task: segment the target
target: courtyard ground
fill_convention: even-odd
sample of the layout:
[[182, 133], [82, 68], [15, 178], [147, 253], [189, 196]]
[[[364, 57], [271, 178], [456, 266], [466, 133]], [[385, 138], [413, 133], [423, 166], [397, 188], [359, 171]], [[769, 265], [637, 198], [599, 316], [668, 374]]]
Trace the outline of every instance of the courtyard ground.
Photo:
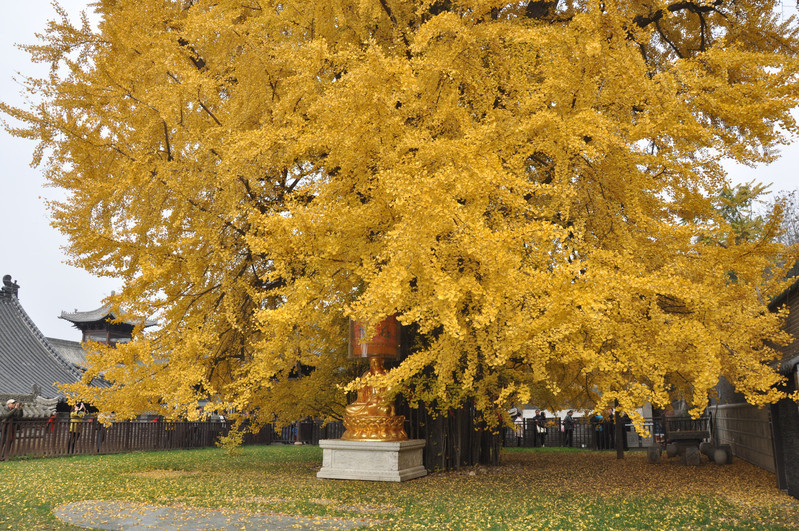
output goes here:
[[584, 529], [799, 529], [799, 501], [775, 489], [775, 476], [740, 460], [722, 467], [705, 461], [699, 467], [685, 467], [675, 458], [656, 465], [648, 463], [645, 453], [629, 453], [619, 461], [613, 452], [553, 449], [505, 449], [500, 467], [469, 467], [459, 471], [437, 473], [402, 484], [323, 480], [314, 477], [321, 464], [321, 449], [308, 446], [251, 446], [233, 454], [217, 449], [21, 460], [0, 463], [5, 496], [0, 506], [0, 529], [80, 529], [72, 524], [100, 529], [164, 528], [169, 521], [172, 529], [473, 529], [477, 530]]

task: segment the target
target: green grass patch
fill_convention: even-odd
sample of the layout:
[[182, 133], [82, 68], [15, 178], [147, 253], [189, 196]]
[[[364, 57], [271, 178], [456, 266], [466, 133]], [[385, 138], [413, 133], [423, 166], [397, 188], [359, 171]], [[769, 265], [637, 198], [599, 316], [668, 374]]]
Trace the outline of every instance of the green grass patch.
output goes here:
[[52, 511], [61, 504], [86, 500], [112, 500], [196, 508], [232, 508], [255, 513], [271, 512], [293, 515], [338, 516], [380, 521], [371, 529], [499, 529], [799, 529], [799, 501], [776, 490], [774, 476], [742, 461], [723, 467], [708, 463], [688, 468], [674, 460], [651, 466], [641, 453], [628, 453], [624, 460], [616, 460], [614, 452], [550, 449], [508, 449], [499, 467], [471, 467], [455, 472], [439, 473], [401, 484], [326, 480], [318, 480], [315, 475], [321, 465], [321, 449], [307, 446], [251, 446], [234, 456], [221, 449], [157, 452], [0, 462], [0, 471], [8, 494], [0, 508], [0, 529], [75, 529], [54, 518]]

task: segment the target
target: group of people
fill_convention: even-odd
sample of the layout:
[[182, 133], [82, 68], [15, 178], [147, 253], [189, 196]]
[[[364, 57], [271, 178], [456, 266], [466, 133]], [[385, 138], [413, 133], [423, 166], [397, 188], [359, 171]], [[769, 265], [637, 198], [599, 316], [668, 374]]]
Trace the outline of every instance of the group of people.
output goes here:
[[[7, 400], [5, 407], [0, 407], [0, 460], [5, 460], [9, 454], [10, 449], [16, 435], [17, 426], [16, 422], [23, 417], [23, 406], [14, 398]], [[85, 404], [81, 403], [73, 407], [70, 417], [67, 450], [70, 454], [74, 453], [76, 444], [81, 434], [81, 425], [87, 412]], [[55, 429], [56, 416], [55, 412], [48, 421], [48, 426], [51, 432]]]
[[590, 418], [590, 422], [594, 435], [594, 447], [599, 450], [610, 449], [615, 448], [615, 426], [613, 422], [613, 412], [609, 410], [604, 413], [598, 412]]
[[[547, 444], [547, 437], [551, 428], [552, 430], [556, 423], [550, 421], [543, 410], [537, 409], [532, 420], [533, 446], [538, 447], [545, 447]], [[565, 446], [573, 446], [574, 442], [574, 430], [577, 423], [573, 416], [573, 410], [569, 410], [561, 423], [561, 428], [564, 433], [562, 443]], [[514, 421], [518, 438], [524, 436], [524, 418], [519, 414]]]
[[10, 398], [4, 405], [0, 404], [0, 460], [7, 459], [12, 453], [27, 452], [24, 440], [45, 439], [48, 450], [61, 453], [65, 447], [67, 454], [93, 452], [100, 453], [105, 450], [120, 445], [143, 445], [147, 448], [188, 448], [210, 446], [227, 428], [225, 418], [218, 414], [209, 423], [165, 420], [161, 417], [134, 422], [132, 427], [117, 430], [107, 423], [114, 418], [99, 412], [94, 408], [81, 402], [73, 406], [66, 422], [63, 412], [54, 413], [44, 422], [42, 417], [31, 418], [31, 423], [24, 424], [19, 422], [23, 415], [22, 405]]
[[[531, 420], [531, 424], [524, 425], [524, 420], [520, 414], [514, 421], [517, 437], [524, 437], [526, 427], [528, 431], [532, 427], [533, 446], [538, 447], [548, 446], [548, 435], [552, 434], [551, 430], [561, 430], [560, 445], [568, 447], [573, 447], [575, 443], [575, 431], [580, 421], [574, 417], [574, 411], [570, 409], [558, 424], [556, 419], [548, 419], [543, 411], [537, 409]], [[613, 409], [597, 413], [587, 419], [590, 426], [586, 426], [586, 431], [583, 436], [586, 444], [598, 450], [602, 450], [615, 448], [615, 423]], [[630, 420], [625, 414], [622, 419], [625, 424]], [[626, 436], [624, 439], [625, 451], [627, 448]]]
[[[589, 419], [594, 433], [594, 448], [599, 450], [612, 449], [616, 447], [616, 428], [615, 417], [613, 409], [608, 409], [603, 414], [599, 412], [594, 415]], [[622, 426], [626, 427], [630, 420], [626, 413], [621, 416]], [[628, 442], [626, 436], [622, 438], [624, 451], [628, 450]]]

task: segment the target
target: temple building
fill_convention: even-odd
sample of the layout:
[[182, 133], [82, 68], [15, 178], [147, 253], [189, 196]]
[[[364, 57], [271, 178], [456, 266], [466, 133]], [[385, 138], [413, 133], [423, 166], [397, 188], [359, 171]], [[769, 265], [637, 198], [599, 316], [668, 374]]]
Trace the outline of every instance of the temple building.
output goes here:
[[[59, 318], [70, 322], [83, 333], [81, 342], [93, 341], [112, 346], [118, 343], [125, 343], [131, 340], [134, 328], [137, 323], [132, 321], [118, 321], [116, 316], [111, 310], [111, 306], [107, 305], [91, 311], [87, 311], [61, 312]], [[145, 327], [154, 326], [157, 322], [148, 320], [144, 322]]]
[[[86, 367], [86, 353], [82, 347], [82, 343], [93, 341], [112, 346], [130, 341], [136, 323], [132, 321], [118, 321], [110, 306], [108, 305], [89, 311], [61, 312], [60, 318], [72, 323], [74, 327], [81, 331], [81, 341], [70, 341], [61, 339], [47, 338], [65, 359], [84, 371]], [[144, 322], [144, 327], [155, 326], [157, 322], [148, 320]]]
[[[25, 404], [25, 416], [36, 416], [47, 415], [56, 409], [57, 403], [66, 401], [66, 396], [57, 385], [77, 382], [82, 378], [82, 372], [78, 367], [59, 352], [32, 321], [20, 303], [19, 298], [20, 285], [12, 281], [10, 275], [5, 275], [0, 290], [0, 403], [4, 403], [8, 398], [13, 398]], [[99, 381], [92, 384], [104, 386], [108, 383]]]

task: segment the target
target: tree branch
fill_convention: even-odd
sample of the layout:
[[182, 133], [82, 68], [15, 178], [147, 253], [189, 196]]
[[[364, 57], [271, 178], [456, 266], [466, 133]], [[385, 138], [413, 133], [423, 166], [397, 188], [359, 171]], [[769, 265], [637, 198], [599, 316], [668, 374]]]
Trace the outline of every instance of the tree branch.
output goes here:
[[711, 5], [699, 5], [690, 1], [681, 1], [670, 5], [664, 9], [660, 9], [647, 16], [639, 15], [633, 18], [633, 22], [640, 27], [643, 28], [662, 19], [665, 15], [667, 11], [673, 13], [684, 10], [688, 10], [695, 13], [705, 13], [716, 10], [714, 9], [723, 4], [723, 0], [715, 0]]

